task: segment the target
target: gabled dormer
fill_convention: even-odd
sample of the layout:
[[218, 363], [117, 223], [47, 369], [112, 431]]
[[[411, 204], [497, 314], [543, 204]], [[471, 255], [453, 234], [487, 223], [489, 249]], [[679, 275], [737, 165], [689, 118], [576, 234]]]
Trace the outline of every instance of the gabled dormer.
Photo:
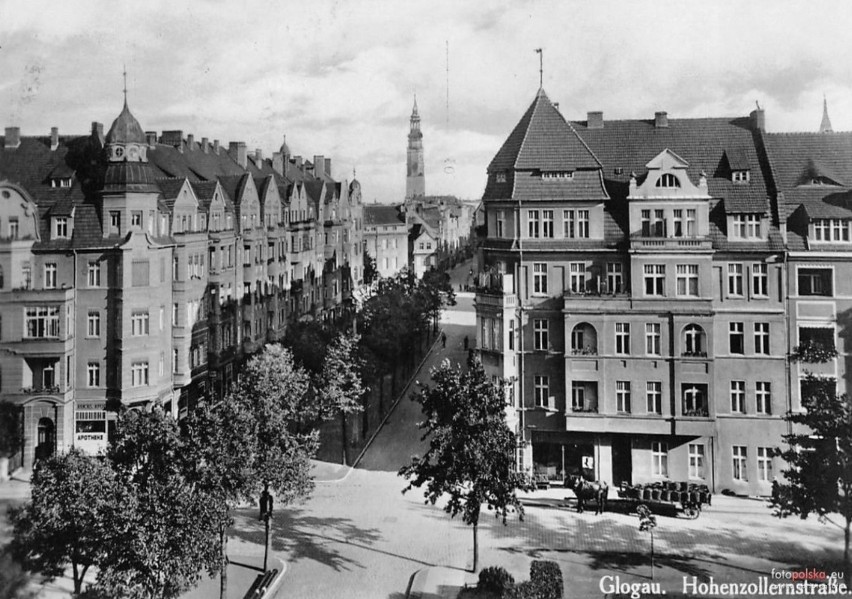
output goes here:
[[735, 184], [739, 184], [746, 185], [750, 183], [751, 177], [751, 167], [746, 153], [743, 148], [736, 147], [734, 148], [729, 148], [725, 150], [725, 159], [730, 176], [731, 181]]
[[53, 240], [71, 239], [73, 235], [74, 223], [74, 216], [75, 210], [72, 206], [69, 210], [52, 210], [50, 220], [50, 238]]
[[835, 170], [828, 165], [820, 161], [810, 159], [807, 165], [799, 177], [797, 185], [799, 187], [841, 186], [845, 186], [845, 183]]
[[639, 184], [635, 174], [631, 176], [630, 181], [628, 200], [661, 199], [683, 198], [688, 199], [709, 199], [706, 176], [702, 171], [697, 186], [690, 180], [687, 170], [689, 166], [688, 162], [667, 148], [645, 165], [648, 171], [643, 183]]

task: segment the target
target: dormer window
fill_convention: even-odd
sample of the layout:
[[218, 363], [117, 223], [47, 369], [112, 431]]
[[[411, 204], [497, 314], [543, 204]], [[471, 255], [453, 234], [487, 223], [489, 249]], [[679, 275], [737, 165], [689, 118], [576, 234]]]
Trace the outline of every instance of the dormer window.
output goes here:
[[656, 187], [661, 188], [680, 188], [681, 186], [680, 182], [676, 176], [670, 173], [665, 173], [660, 176], [655, 185]]
[[54, 217], [54, 238], [68, 238], [68, 221], [67, 217]]
[[732, 183], [744, 184], [749, 183], [750, 179], [750, 171], [746, 170], [736, 170], [732, 172]]
[[51, 188], [70, 188], [72, 185], [72, 181], [70, 177], [63, 177], [59, 178], [51, 178]]
[[850, 221], [837, 219], [816, 219], [812, 221], [813, 223], [813, 238], [816, 241], [831, 242], [850, 242]]
[[733, 229], [732, 233], [732, 237], [742, 239], [753, 239], [761, 237], [761, 214], [734, 214], [732, 218]]
[[497, 173], [496, 174], [496, 182], [499, 183], [506, 183], [507, 180], [505, 172], [499, 172]]
[[541, 174], [542, 179], [555, 180], [572, 180], [574, 176], [574, 171], [546, 171]]

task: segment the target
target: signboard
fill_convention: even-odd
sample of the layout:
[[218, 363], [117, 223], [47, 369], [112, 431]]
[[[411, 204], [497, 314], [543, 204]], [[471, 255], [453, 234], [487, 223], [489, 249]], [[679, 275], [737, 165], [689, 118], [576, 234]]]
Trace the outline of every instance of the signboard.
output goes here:
[[85, 452], [91, 454], [96, 454], [106, 451], [107, 447], [107, 434], [104, 432], [88, 432], [84, 433], [75, 433], [75, 446]]

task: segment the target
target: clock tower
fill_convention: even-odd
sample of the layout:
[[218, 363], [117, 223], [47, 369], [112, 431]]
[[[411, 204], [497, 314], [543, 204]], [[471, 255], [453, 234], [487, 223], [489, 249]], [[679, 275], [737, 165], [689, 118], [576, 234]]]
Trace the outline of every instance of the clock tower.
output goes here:
[[406, 201], [425, 196], [425, 180], [422, 135], [420, 127], [420, 119], [415, 95], [413, 109], [410, 119], [410, 131], [408, 135], [407, 164]]

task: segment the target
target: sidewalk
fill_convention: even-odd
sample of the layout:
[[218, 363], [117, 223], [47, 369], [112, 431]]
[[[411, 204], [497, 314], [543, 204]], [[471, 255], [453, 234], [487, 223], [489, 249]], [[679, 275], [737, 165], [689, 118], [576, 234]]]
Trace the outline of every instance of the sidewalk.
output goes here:
[[406, 599], [455, 599], [464, 586], [475, 586], [477, 579], [475, 574], [458, 569], [443, 567], [427, 567], [415, 572], [412, 577]]

